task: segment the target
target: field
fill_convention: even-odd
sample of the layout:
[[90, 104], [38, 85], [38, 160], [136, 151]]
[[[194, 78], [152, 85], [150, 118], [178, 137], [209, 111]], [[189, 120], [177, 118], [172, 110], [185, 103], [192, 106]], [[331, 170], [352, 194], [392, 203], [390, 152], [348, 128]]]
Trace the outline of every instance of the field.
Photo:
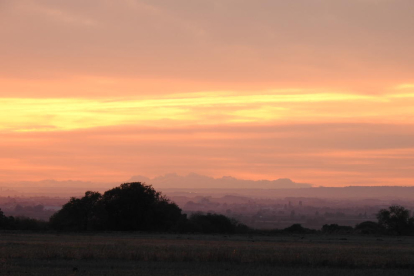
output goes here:
[[17, 232], [0, 232], [0, 275], [177, 275], [377, 275], [411, 275], [414, 268], [414, 238], [314, 235], [246, 236], [223, 236], [128, 233], [70, 234], [40, 234]]

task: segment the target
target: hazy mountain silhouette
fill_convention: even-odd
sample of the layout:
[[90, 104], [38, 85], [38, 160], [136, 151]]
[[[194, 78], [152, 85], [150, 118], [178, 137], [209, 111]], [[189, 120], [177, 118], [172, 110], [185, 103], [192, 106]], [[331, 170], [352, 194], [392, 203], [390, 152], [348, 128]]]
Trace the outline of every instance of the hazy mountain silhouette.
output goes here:
[[127, 182], [144, 182], [153, 185], [157, 188], [183, 188], [187, 189], [191, 188], [214, 189], [220, 188], [241, 189], [285, 189], [308, 188], [313, 185], [306, 183], [297, 183], [287, 178], [283, 178], [275, 180], [260, 180], [256, 181], [252, 180], [245, 180], [239, 179], [229, 176], [224, 176], [220, 178], [215, 178], [194, 173], [191, 173], [185, 176], [181, 176], [175, 173], [171, 173], [153, 178], [152, 179], [147, 177], [138, 175], [130, 178]]
[[121, 183], [130, 182], [144, 182], [170, 194], [177, 192], [181, 189], [185, 193], [192, 192], [197, 189], [204, 190], [203, 193], [219, 195], [222, 196], [227, 194], [251, 197], [270, 198], [298, 197], [356, 199], [369, 199], [389, 198], [398, 199], [410, 199], [414, 198], [414, 186], [359, 186], [337, 187], [316, 187], [306, 183], [297, 183], [289, 179], [265, 180], [243, 180], [228, 176], [217, 178], [210, 177], [192, 173], [185, 176], [181, 176], [174, 173], [152, 178], [136, 175], [127, 180], [116, 182], [94, 182], [75, 180], [69, 180], [61, 181], [53, 180], [31, 181], [0, 182], [0, 197], [15, 196], [54, 196], [63, 197], [80, 196], [84, 194], [85, 190], [89, 190], [102, 192], [117, 186]]
[[0, 196], [14, 196], [19, 195], [23, 196], [34, 195], [40, 196], [44, 195], [53, 196], [78, 196], [83, 194], [86, 189], [97, 191], [103, 191], [115, 187], [120, 183], [131, 182], [142, 182], [153, 186], [158, 189], [237, 189], [287, 189], [308, 188], [312, 185], [304, 183], [296, 183], [289, 179], [267, 180], [260, 180], [258, 181], [237, 179], [233, 177], [227, 176], [220, 178], [215, 178], [192, 173], [185, 176], [181, 176], [174, 173], [151, 178], [137, 175], [130, 178], [129, 180], [116, 182], [95, 182], [76, 180], [67, 180], [61, 181], [50, 179], [38, 181], [32, 181], [0, 182]]

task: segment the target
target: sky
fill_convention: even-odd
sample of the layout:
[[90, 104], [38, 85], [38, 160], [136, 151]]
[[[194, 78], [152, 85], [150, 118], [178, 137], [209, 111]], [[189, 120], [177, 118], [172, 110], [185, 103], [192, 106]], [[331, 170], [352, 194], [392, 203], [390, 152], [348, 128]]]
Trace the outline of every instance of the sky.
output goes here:
[[380, 185], [414, 185], [414, 16], [414, 0], [174, 0], [70, 0], [0, 0], [0, 177], [2, 181], [38, 181], [43, 179], [121, 182], [135, 175], [143, 175], [151, 178], [168, 173], [188, 174], [195, 173], [218, 178], [224, 176], [255, 180], [286, 178], [319, 186]]

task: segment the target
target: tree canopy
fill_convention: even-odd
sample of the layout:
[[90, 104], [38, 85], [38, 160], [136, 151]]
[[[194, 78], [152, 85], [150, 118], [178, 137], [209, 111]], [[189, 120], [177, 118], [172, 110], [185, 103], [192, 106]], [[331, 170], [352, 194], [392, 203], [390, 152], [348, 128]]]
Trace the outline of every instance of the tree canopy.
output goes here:
[[410, 235], [414, 234], [414, 218], [410, 216], [410, 211], [403, 207], [398, 205], [393, 205], [386, 209], [382, 209], [377, 213], [378, 224], [386, 230], [388, 234], [406, 235]]
[[152, 186], [144, 184], [140, 182], [134, 182], [130, 183], [126, 183], [107, 191], [102, 195], [97, 192], [86, 191], [84, 198], [71, 198], [69, 202], [65, 204], [61, 210], [51, 217], [50, 222], [52, 228], [59, 230], [81, 231], [90, 230], [143, 231], [167, 231], [173, 229], [183, 217], [181, 210], [176, 204], [171, 202], [164, 196], [160, 193], [155, 191]]
[[105, 215], [105, 228], [109, 230], [139, 230], [146, 231], [150, 230], [165, 231], [173, 228], [182, 216], [181, 210], [176, 204], [171, 202], [164, 196], [154, 190], [152, 186], [143, 184], [139, 182], [121, 184], [120, 186], [105, 192], [101, 200]]
[[80, 231], [85, 230], [96, 229], [102, 222], [103, 217], [101, 217], [102, 213], [99, 212], [100, 202], [103, 196], [99, 193], [89, 191], [85, 193], [85, 196], [79, 199], [79, 198], [72, 197], [69, 202], [64, 205], [61, 210], [53, 215], [50, 220], [50, 224], [52, 228], [59, 230], [67, 230]]

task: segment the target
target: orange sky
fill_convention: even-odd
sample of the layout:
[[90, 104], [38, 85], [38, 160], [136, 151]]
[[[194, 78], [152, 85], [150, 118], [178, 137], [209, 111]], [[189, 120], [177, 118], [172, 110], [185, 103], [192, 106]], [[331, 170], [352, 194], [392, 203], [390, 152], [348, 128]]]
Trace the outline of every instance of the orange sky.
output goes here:
[[295, 181], [327, 186], [364, 185], [414, 185], [414, 43], [414, 2], [410, 0], [300, 0], [296, 1], [274, 0], [236, 1], [232, 0], [190, 1], [133, 0], [11, 1], [0, 1], [0, 181], [55, 179], [59, 180], [124, 181], [135, 175], [155, 176], [173, 172], [184, 174], [192, 172], [217, 177], [225, 175], [254, 180], [263, 179], [291, 178]]

